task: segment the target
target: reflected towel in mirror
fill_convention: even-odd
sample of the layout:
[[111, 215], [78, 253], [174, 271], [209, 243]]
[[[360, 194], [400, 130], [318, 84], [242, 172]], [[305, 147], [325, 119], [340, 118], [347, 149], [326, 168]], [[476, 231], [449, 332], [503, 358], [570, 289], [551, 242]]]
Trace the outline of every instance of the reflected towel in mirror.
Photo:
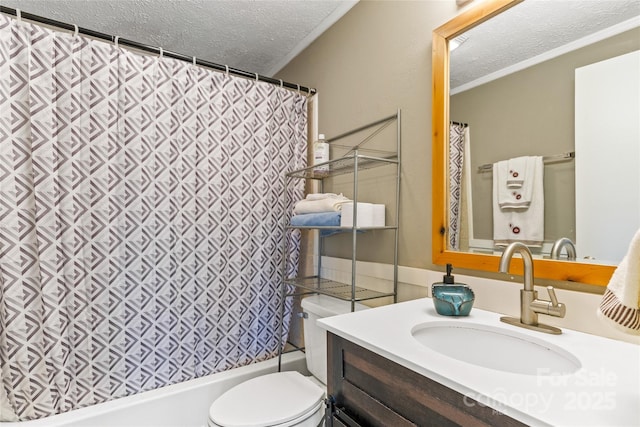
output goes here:
[[495, 173], [493, 178], [498, 180], [498, 201], [500, 208], [527, 209], [530, 205], [533, 194], [535, 171], [538, 156], [524, 156], [516, 158], [498, 162], [497, 177]]
[[532, 161], [534, 166], [532, 171], [526, 179], [530, 182], [532, 188], [531, 193], [531, 200], [527, 208], [502, 208], [499, 203], [499, 197], [500, 187], [506, 187], [505, 175], [500, 176], [500, 162], [494, 164], [493, 177], [493, 223], [494, 245], [499, 246], [505, 246], [513, 242], [519, 241], [528, 246], [541, 247], [544, 237], [544, 165], [542, 156], [534, 156]]

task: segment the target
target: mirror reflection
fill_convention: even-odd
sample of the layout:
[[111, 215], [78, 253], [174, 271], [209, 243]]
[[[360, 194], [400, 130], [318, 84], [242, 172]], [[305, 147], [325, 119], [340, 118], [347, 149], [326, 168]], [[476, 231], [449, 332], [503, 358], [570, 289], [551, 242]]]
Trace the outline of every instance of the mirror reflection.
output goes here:
[[553, 1], [547, 2], [528, 0], [515, 6], [450, 40], [449, 232], [447, 245], [449, 250], [493, 254], [512, 241], [525, 242], [538, 257], [614, 265], [619, 263], [633, 235], [640, 225], [640, 3], [634, 0], [615, 0], [604, 2]]

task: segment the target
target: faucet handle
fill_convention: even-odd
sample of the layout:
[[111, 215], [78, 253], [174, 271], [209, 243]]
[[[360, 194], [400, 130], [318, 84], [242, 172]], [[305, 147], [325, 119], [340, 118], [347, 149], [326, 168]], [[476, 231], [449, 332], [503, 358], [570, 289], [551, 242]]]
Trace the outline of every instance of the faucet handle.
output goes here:
[[545, 314], [546, 314], [558, 317], [564, 317], [566, 312], [566, 307], [563, 303], [559, 303], [555, 293], [555, 289], [551, 286], [548, 286], [547, 288], [550, 299], [547, 303], [547, 308]]
[[547, 286], [548, 293], [553, 307], [558, 307], [559, 303], [557, 297], [555, 293], [555, 288], [554, 290], [553, 286]]

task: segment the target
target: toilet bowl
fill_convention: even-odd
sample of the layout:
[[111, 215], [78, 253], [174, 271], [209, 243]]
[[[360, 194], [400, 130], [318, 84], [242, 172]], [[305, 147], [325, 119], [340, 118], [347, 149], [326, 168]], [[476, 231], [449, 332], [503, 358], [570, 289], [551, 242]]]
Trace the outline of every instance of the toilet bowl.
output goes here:
[[[351, 312], [351, 303], [322, 295], [303, 298], [301, 305], [307, 315], [304, 321], [305, 351], [308, 371], [314, 376], [306, 377], [298, 372], [279, 372], [254, 378], [232, 388], [216, 399], [210, 407], [208, 423], [209, 427], [317, 427], [322, 421], [324, 414], [324, 399], [326, 392], [326, 332], [315, 324], [319, 318]], [[356, 303], [356, 311], [368, 308]]]

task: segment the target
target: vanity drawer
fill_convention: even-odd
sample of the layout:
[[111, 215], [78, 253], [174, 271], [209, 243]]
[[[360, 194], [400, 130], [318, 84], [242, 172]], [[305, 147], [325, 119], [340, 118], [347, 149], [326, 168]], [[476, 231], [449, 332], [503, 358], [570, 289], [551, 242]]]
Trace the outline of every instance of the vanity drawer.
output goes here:
[[346, 413], [362, 426], [439, 426], [523, 426], [524, 424], [488, 407], [480, 405], [476, 401], [465, 396], [338, 336], [328, 333], [328, 394], [334, 398], [336, 407], [343, 408]]

